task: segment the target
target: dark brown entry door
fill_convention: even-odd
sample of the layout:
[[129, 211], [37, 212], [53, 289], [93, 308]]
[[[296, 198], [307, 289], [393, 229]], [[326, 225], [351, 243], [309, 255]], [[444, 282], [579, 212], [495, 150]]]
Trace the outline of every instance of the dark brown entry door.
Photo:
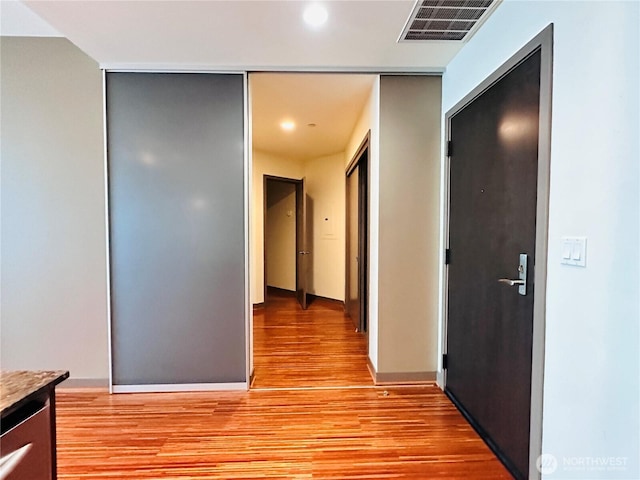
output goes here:
[[[529, 459], [529, 439], [534, 282], [541, 55], [537, 50], [450, 118], [450, 206], [449, 235], [450, 257], [448, 291], [447, 355], [446, 392], [511, 471], [516, 478], [527, 478]], [[526, 294], [521, 294], [517, 281], [513, 286], [499, 279], [519, 280], [520, 254], [527, 255]]]
[[308, 223], [306, 189], [306, 183], [304, 177], [300, 182], [296, 184], [296, 247], [297, 251], [296, 272], [296, 294], [298, 301], [302, 308], [306, 310], [308, 306], [308, 282], [310, 257], [309, 245], [310, 239], [307, 230]]

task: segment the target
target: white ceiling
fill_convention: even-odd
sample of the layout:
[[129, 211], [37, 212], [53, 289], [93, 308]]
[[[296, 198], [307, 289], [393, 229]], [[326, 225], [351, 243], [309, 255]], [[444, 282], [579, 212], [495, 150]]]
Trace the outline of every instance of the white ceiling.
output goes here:
[[329, 18], [324, 28], [315, 30], [306, 26], [302, 20], [303, 9], [311, 2], [304, 0], [232, 0], [200, 1], [181, 0], [165, 1], [62, 0], [50, 1], [24, 0], [25, 4], [50, 25], [106, 68], [191, 69], [227, 70], [232, 69], [264, 70], [403, 71], [441, 72], [462, 46], [462, 42], [434, 42], [396, 43], [413, 8], [414, 0], [331, 0], [322, 2], [328, 10]]
[[52, 37], [50, 36], [58, 37], [63, 35], [54, 29], [54, 28], [21, 2], [16, 0], [0, 0], [0, 35], [7, 36]]
[[[253, 117], [252, 122], [254, 147], [291, 158], [305, 159], [343, 151], [370, 92], [373, 76], [363, 74], [339, 75], [321, 74], [317, 72], [442, 72], [448, 63], [463, 46], [463, 42], [396, 42], [415, 5], [415, 0], [319, 0], [328, 9], [329, 17], [325, 26], [314, 30], [303, 24], [302, 13], [311, 0], [173, 0], [169, 1], [91, 0], [0, 0], [1, 35], [48, 36], [64, 36], [107, 69], [278, 71], [316, 72], [312, 74], [253, 74], [251, 82]], [[278, 125], [286, 117], [296, 122], [297, 128], [292, 132], [284, 133]], [[316, 128], [307, 127], [307, 123], [316, 123]]]
[[[344, 151], [351, 134], [370, 94], [374, 79], [374, 75], [358, 74], [290, 74], [257, 73], [250, 75], [250, 89], [252, 109], [252, 134], [254, 148], [291, 158], [303, 160]], [[296, 125], [294, 130], [287, 132], [280, 127], [280, 123], [285, 120], [293, 121]], [[313, 122], [315, 127], [307, 126]]]

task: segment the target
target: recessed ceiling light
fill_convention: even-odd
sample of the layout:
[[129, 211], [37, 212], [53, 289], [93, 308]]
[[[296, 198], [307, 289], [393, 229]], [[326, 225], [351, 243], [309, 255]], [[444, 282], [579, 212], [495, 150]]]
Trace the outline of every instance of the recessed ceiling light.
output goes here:
[[317, 3], [313, 3], [306, 8], [303, 14], [303, 18], [306, 23], [310, 26], [314, 28], [320, 27], [327, 21], [328, 17], [328, 13], [325, 7]]
[[295, 129], [295, 123], [292, 121], [287, 120], [280, 123], [281, 128], [286, 131], [291, 131]]

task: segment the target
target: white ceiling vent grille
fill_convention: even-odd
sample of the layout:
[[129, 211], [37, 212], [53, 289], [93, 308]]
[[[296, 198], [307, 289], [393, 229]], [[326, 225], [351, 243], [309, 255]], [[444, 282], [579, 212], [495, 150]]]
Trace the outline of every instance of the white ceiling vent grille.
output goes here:
[[431, 41], [435, 40], [442, 41], [460, 41], [475, 31], [497, 5], [500, 0], [418, 0], [410, 17], [400, 37], [399, 42], [412, 41]]

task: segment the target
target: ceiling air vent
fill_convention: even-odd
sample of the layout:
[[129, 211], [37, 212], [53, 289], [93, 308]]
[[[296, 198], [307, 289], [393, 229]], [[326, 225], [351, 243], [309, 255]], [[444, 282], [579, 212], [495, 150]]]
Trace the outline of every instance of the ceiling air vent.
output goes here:
[[400, 37], [399, 42], [414, 41], [461, 41], [474, 32], [486, 18], [489, 12], [496, 7], [500, 0], [418, 0]]

